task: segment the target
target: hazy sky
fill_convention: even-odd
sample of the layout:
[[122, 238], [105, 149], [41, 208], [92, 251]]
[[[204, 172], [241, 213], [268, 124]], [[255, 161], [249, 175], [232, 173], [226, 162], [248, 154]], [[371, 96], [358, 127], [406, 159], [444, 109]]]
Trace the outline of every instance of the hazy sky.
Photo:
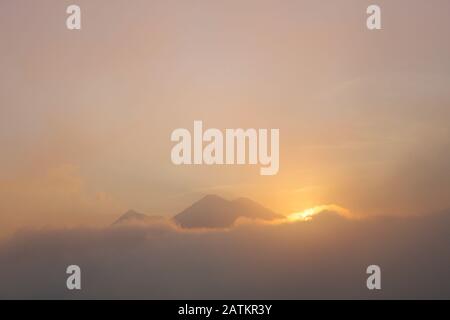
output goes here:
[[[449, 0], [406, 0], [274, 1], [254, 0], [198, 1], [98, 0], [94, 1], [28, 0], [1, 0], [0, 5], [0, 223], [3, 230], [35, 225], [56, 224], [100, 223], [131, 208], [150, 214], [175, 214], [206, 193], [216, 193], [226, 197], [247, 196], [280, 213], [289, 213], [322, 204], [337, 204], [357, 214], [404, 214], [429, 213], [450, 207], [450, 83]], [[170, 133], [177, 128], [192, 128], [194, 120], [202, 120], [207, 128], [280, 128], [280, 171], [275, 177], [259, 176], [259, 166], [174, 166], [170, 160]], [[82, 8], [82, 31], [68, 31], [65, 26], [66, 7], [74, 2]], [[365, 24], [367, 6], [373, 3], [381, 5], [383, 31], [367, 31]]]

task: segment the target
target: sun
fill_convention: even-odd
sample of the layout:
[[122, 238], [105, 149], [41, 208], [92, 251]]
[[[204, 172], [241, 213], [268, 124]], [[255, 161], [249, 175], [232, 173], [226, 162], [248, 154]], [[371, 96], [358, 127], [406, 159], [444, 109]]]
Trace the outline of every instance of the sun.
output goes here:
[[336, 205], [319, 205], [321, 206], [316, 206], [299, 212], [295, 212], [287, 216], [287, 220], [292, 222], [297, 221], [308, 221], [312, 220], [314, 216], [322, 212], [327, 211], [332, 211], [344, 216], [349, 216], [349, 214], [348, 210]]
[[319, 207], [312, 207], [314, 208], [309, 208], [300, 212], [295, 212], [287, 216], [287, 219], [290, 221], [310, 221], [314, 215], [320, 212], [321, 210], [320, 211]]

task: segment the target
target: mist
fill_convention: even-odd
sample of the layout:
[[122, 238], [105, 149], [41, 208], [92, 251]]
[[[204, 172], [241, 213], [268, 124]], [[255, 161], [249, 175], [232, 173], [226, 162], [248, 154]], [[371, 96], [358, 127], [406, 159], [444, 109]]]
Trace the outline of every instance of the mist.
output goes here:
[[[220, 230], [183, 230], [167, 222], [96, 228], [83, 228], [22, 231], [3, 243], [0, 250], [0, 299], [264, 299], [380, 299], [446, 299], [450, 298], [450, 259], [449, 244], [450, 211], [414, 217], [382, 217], [362, 219], [349, 219], [332, 212], [322, 212], [310, 221], [275, 224], [242, 221], [232, 228]], [[69, 291], [66, 287], [66, 267], [72, 264], [80, 265], [82, 272], [82, 290]], [[370, 291], [366, 286], [366, 268], [371, 264], [380, 265], [382, 289]]]

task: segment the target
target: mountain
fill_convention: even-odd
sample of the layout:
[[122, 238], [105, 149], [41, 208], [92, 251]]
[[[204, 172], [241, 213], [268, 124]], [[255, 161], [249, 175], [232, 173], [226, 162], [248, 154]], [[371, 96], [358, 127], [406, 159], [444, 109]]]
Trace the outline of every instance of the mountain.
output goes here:
[[232, 201], [226, 200], [216, 195], [208, 195], [196, 202], [191, 206], [175, 216], [173, 219], [175, 223], [184, 228], [224, 228], [232, 226], [238, 218], [243, 217], [252, 219], [271, 220], [284, 217], [277, 214], [255, 202], [249, 199], [242, 198]]
[[113, 225], [117, 225], [133, 223], [137, 223], [148, 222], [153, 221], [157, 219], [162, 219], [162, 217], [158, 216], [150, 216], [137, 212], [133, 210], [129, 210], [117, 219], [113, 224]]

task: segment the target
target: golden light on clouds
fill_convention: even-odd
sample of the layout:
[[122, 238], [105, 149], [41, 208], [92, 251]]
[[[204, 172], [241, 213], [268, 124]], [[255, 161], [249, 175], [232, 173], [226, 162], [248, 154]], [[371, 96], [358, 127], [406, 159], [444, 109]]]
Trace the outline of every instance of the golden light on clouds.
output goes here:
[[295, 212], [287, 216], [287, 221], [293, 222], [296, 221], [309, 221], [313, 219], [315, 215], [325, 212], [331, 212], [336, 213], [345, 217], [349, 218], [351, 217], [350, 212], [346, 209], [336, 205], [322, 205], [310, 208], [309, 208], [299, 212]]

